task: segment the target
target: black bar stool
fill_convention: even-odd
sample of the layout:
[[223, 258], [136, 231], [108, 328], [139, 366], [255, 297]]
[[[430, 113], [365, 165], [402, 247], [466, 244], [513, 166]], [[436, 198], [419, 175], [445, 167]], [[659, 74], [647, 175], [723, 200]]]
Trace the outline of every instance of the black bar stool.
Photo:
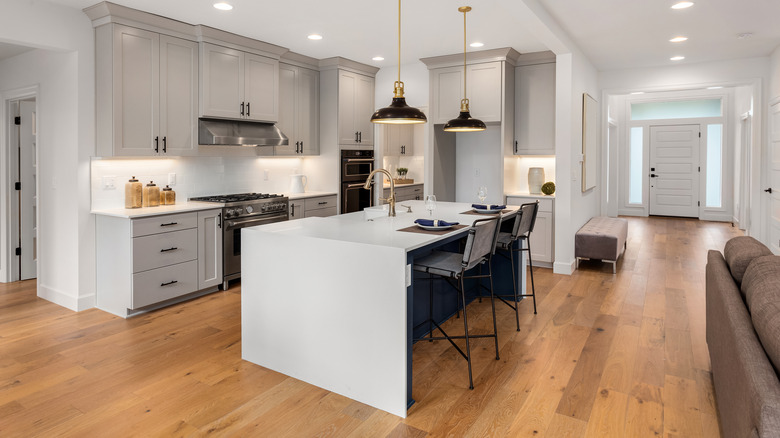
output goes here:
[[[499, 229], [500, 219], [500, 214], [494, 217], [475, 220], [469, 230], [463, 254], [443, 251], [434, 251], [429, 255], [416, 261], [413, 267], [415, 271], [428, 273], [430, 282], [430, 300], [429, 319], [416, 326], [418, 327], [427, 323], [431, 326], [430, 336], [413, 340], [448, 340], [463, 357], [467, 360], [469, 376], [469, 388], [473, 389], [472, 367], [469, 340], [473, 338], [486, 338], [491, 337], [495, 339], [496, 360], [499, 359], [497, 332], [493, 294], [492, 269], [489, 264], [495, 251]], [[464, 336], [451, 336], [446, 333], [433, 318], [432, 312], [433, 304], [433, 285], [434, 275], [441, 277], [456, 290], [460, 292], [460, 298], [463, 305]], [[494, 333], [489, 335], [469, 335], [464, 280], [476, 278], [489, 278], [493, 319]], [[466, 275], [466, 271], [487, 262], [489, 269], [489, 274]], [[452, 339], [465, 339], [466, 349], [465, 354]], [[433, 325], [444, 335], [441, 337], [433, 337]]]

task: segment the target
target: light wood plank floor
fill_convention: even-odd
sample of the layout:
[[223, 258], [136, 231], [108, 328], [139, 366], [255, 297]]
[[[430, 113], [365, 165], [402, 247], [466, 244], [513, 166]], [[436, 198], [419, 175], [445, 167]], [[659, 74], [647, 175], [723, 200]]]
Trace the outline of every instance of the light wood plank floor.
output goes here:
[[[414, 345], [414, 404], [406, 420], [241, 360], [239, 286], [126, 321], [93, 308], [77, 314], [35, 297], [35, 281], [0, 285], [0, 437], [61, 436], [86, 437], [155, 436], [298, 436], [380, 437], [387, 436], [638, 437], [649, 436], [716, 437], [720, 435], [705, 337], [704, 286], [707, 249], [721, 249], [728, 239], [741, 233], [727, 224], [663, 218], [629, 218], [629, 245], [613, 276], [610, 265], [587, 261], [571, 276], [553, 275], [549, 269], [535, 269], [539, 314], [533, 315], [530, 299], [521, 304], [521, 331], [515, 331], [514, 318], [508, 307], [498, 304], [500, 360], [496, 362], [490, 338], [473, 342], [475, 390], [469, 391], [465, 361], [445, 342]], [[474, 330], [487, 332], [491, 328], [489, 301], [469, 306], [470, 324]], [[447, 322], [453, 333], [463, 326], [459, 319]]]

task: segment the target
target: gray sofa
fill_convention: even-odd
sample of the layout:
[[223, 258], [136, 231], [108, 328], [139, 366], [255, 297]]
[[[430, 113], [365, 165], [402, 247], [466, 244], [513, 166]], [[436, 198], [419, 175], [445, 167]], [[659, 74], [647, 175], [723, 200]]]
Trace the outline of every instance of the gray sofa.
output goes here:
[[744, 236], [731, 239], [727, 244], [722, 255], [719, 251], [709, 251], [706, 272], [706, 338], [709, 349], [716, 400], [724, 437], [780, 437], [780, 383], [777, 372], [780, 367], [780, 256], [773, 256], [765, 246], [751, 237]]

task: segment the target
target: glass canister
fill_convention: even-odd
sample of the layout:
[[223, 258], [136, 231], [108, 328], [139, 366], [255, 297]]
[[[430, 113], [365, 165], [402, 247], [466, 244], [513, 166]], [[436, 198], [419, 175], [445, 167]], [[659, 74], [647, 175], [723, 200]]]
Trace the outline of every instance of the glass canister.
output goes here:
[[153, 183], [153, 181], [149, 181], [151, 182], [145, 186], [143, 190], [143, 207], [155, 207], [160, 205], [160, 190], [158, 186]]
[[160, 193], [160, 205], [175, 205], [175, 191], [167, 185]]
[[143, 185], [133, 175], [130, 180], [126, 183], [125, 188], [125, 208], [138, 208], [142, 207], [143, 203]]

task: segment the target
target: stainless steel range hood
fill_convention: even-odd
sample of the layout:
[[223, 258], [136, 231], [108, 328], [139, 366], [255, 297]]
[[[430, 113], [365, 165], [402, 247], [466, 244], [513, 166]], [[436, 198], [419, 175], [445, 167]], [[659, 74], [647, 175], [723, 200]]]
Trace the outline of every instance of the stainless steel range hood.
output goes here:
[[199, 125], [198, 144], [203, 145], [219, 145], [256, 146], [280, 146], [289, 144], [288, 137], [277, 127], [271, 123], [215, 119], [199, 118]]

